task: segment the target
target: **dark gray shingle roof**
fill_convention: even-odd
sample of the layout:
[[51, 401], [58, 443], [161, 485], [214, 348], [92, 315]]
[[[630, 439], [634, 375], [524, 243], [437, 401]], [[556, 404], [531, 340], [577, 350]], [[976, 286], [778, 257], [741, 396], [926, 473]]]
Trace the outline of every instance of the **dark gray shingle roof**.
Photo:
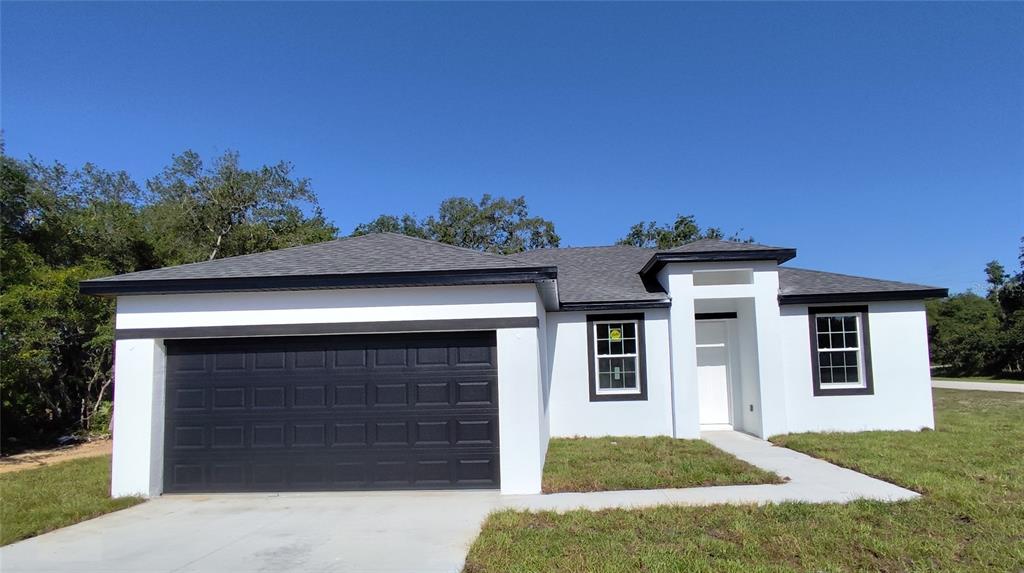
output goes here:
[[[497, 272], [515, 282], [522, 282], [531, 278], [510, 278], [523, 274], [517, 271], [548, 273], [534, 278], [552, 278], [551, 270], [537, 267], [556, 267], [560, 302], [567, 305], [590, 303], [656, 303], [668, 301], [668, 296], [654, 279], [645, 282], [640, 273], [656, 254], [656, 250], [622, 246], [540, 249], [509, 256], [496, 255], [391, 233], [380, 233], [248, 255], [132, 273], [82, 282], [84, 290], [96, 294], [117, 294], [151, 292], [144, 285], [161, 285], [170, 282], [213, 282], [197, 292], [223, 291], [224, 279], [257, 279], [253, 288], [330, 288], [330, 277], [356, 277], [370, 275], [406, 276], [417, 273]], [[913, 284], [779, 266], [780, 295], [783, 302], [805, 302], [807, 298], [840, 299], [842, 295], [872, 295], [875, 300], [945, 296], [945, 289]], [[677, 247], [673, 252], [687, 248], [692, 252], [760, 250], [774, 251], [776, 247], [724, 241], [704, 240]], [[283, 281], [280, 285], [269, 285], [271, 276]], [[474, 284], [490, 284], [491, 274]], [[314, 277], [301, 284], [294, 282], [300, 277]], [[371, 284], [353, 283], [348, 286], [375, 286]]]
[[[512, 255], [515, 259], [540, 265], [557, 266], [559, 297], [562, 303], [574, 304], [600, 302], [657, 301], [667, 300], [667, 296], [658, 285], [646, 285], [638, 272], [655, 253], [655, 249], [644, 249], [626, 246], [610, 246], [554, 249], [540, 249]], [[945, 296], [944, 289], [930, 286], [779, 266], [780, 295], [784, 298], [832, 296], [838, 299], [842, 295], [876, 295], [873, 299]], [[757, 245], [766, 249], [776, 248]]]
[[246, 255], [112, 276], [87, 282], [106, 282], [152, 280], [213, 279], [324, 275], [350, 275], [354, 274], [515, 269], [530, 268], [529, 264], [504, 256], [486, 253], [392, 233], [381, 233], [339, 239], [326, 242]]
[[638, 272], [651, 257], [655, 250], [616, 245], [618, 246], [539, 249], [511, 255], [515, 260], [536, 265], [557, 265], [559, 298], [563, 304], [635, 301], [666, 301], [669, 297], [656, 285], [648, 289]]
[[716, 252], [775, 251], [789, 248], [784, 247], [777, 247], [759, 244], [715, 239], [700, 239], [661, 252], [679, 253]]
[[922, 298], [929, 297], [941, 297], [946, 295], [946, 289], [938, 287], [894, 281], [877, 279], [798, 268], [783, 267], [779, 266], [780, 294], [783, 300], [789, 299], [795, 301], [800, 297], [853, 295], [876, 294], [878, 300], [883, 300], [885, 296], [908, 295], [913, 294]]
[[796, 249], [777, 247], [753, 243], [746, 243], [716, 239], [700, 239], [666, 250], [661, 250], [654, 252], [649, 260], [639, 272], [649, 280], [667, 263], [678, 262], [739, 261], [750, 260], [774, 260], [780, 264], [791, 259], [796, 256]]

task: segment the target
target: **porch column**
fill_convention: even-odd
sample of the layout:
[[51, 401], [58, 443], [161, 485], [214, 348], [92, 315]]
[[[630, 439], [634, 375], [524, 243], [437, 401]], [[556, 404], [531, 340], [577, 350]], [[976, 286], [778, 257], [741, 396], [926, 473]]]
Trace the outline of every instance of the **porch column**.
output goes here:
[[688, 273], [663, 274], [663, 279], [668, 281], [668, 288], [672, 295], [672, 305], [670, 309], [671, 371], [672, 382], [673, 434], [674, 438], [696, 439], [700, 437], [699, 402], [697, 378], [696, 331], [692, 275]]
[[787, 432], [786, 393], [782, 354], [782, 324], [778, 299], [779, 286], [777, 273], [755, 273], [755, 284], [754, 311], [757, 344], [758, 372], [761, 412], [761, 437], [766, 438]]

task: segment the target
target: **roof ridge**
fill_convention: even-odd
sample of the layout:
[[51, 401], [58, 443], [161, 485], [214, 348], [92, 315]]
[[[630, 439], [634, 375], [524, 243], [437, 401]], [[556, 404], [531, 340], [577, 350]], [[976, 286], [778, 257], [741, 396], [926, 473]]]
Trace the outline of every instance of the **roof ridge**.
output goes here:
[[684, 242], [665, 251], [658, 250], [661, 252], [667, 252], [684, 247], [694, 245], [701, 243], [715, 244], [722, 243], [740, 246], [743, 245], [748, 245], [753, 248], [762, 249], [771, 249], [780, 250], [789, 248], [742, 240], [738, 240], [718, 238], [705, 237]]
[[384, 231], [377, 233], [371, 233], [361, 236], [367, 236], [375, 234], [384, 235], [391, 235], [405, 239], [410, 239], [421, 242], [444, 247], [462, 252], [467, 252], [490, 257], [495, 257], [505, 261], [512, 260], [512, 255], [503, 255], [450, 244], [438, 241], [390, 231]]
[[826, 271], [815, 269], [810, 269], [802, 267], [792, 267], [779, 265], [778, 270], [792, 270], [819, 273], [866, 280], [885, 282], [901, 284], [913, 286], [930, 286], [919, 283], [913, 283], [889, 279], [883, 279], [845, 273], [841, 273], [830, 271]]
[[271, 253], [283, 252], [297, 249], [324, 245], [332, 243], [340, 242], [357, 237], [347, 236], [349, 237], [338, 237], [325, 241], [314, 243], [308, 243], [286, 247], [236, 255], [227, 257], [203, 260], [151, 269], [143, 269], [106, 277], [101, 277], [92, 280], [102, 280], [111, 279], [128, 274], [134, 274], [153, 270], [174, 269], [184, 267], [189, 267], [208, 264], [222, 261], [243, 259], [249, 257], [254, 257]]
[[624, 245], [615, 244], [611, 245], [599, 245], [581, 246], [559, 247], [545, 247], [533, 249], [529, 249], [509, 256], [514, 256], [526, 253], [541, 251], [575, 250], [594, 249], [609, 249], [613, 248], [622, 249], [629, 249], [645, 251], [652, 251], [656, 249], [645, 247], [638, 247], [631, 245]]

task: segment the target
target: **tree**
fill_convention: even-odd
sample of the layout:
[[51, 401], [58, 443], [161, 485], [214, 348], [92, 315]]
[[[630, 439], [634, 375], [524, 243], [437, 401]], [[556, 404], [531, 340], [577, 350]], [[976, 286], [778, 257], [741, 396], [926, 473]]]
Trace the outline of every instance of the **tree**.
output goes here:
[[437, 214], [420, 220], [409, 214], [399, 216], [381, 215], [371, 222], [358, 225], [351, 235], [356, 236], [374, 232], [395, 232], [486, 252], [501, 254], [510, 254], [532, 249], [559, 246], [560, 239], [552, 222], [540, 217], [530, 216], [525, 198], [521, 196], [511, 199], [484, 194], [479, 203], [467, 197], [452, 197], [441, 202]]
[[118, 270], [134, 270], [134, 253], [125, 254], [126, 234], [119, 211], [126, 204], [122, 193], [130, 188], [119, 174], [105, 172], [89, 165], [73, 173], [58, 163], [47, 167], [33, 160], [22, 162], [0, 155], [0, 195], [3, 205], [2, 249], [3, 279], [0, 294], [0, 389], [6, 438], [30, 439], [60, 433], [70, 427], [89, 427], [110, 383], [109, 369], [112, 337], [112, 301], [79, 296], [78, 281], [108, 274], [123, 261]]
[[0, 340], [2, 402], [5, 438], [33, 442], [80, 429], [85, 430], [106, 428], [91, 428], [93, 417], [103, 401], [111, 397], [107, 390], [113, 380], [110, 373], [113, 338], [113, 302], [108, 299], [81, 296], [78, 292], [79, 281], [110, 274], [109, 268], [92, 263], [61, 268], [38, 264], [29, 272], [30, 280], [7, 288], [2, 296], [2, 336]]
[[988, 285], [987, 297], [980, 297], [969, 292], [927, 303], [931, 358], [935, 366], [953, 375], [999, 374], [1020, 375], [1024, 368], [1024, 237], [1022, 237], [1019, 258], [1020, 267], [1017, 273], [1010, 275], [998, 261], [991, 261], [984, 266]]
[[994, 260], [987, 263], [985, 269], [989, 296], [992, 297], [1006, 284], [1008, 278], [1004, 266], [996, 260]]
[[49, 166], [31, 158], [26, 164], [29, 180], [29, 211], [25, 214], [30, 235], [24, 238], [50, 266], [74, 266], [89, 260], [103, 261], [115, 274], [153, 267], [157, 263], [152, 247], [146, 240], [143, 225], [139, 217], [139, 209], [143, 197], [141, 189], [127, 173], [106, 171], [88, 163], [80, 169], [70, 170], [58, 161]]
[[990, 298], [997, 303], [1001, 317], [1002, 333], [1000, 348], [1005, 369], [1012, 372], [1019, 373], [1024, 371], [1024, 237], [1022, 237], [1019, 249], [1019, 268], [1017, 273], [1012, 276], [1005, 276], [999, 285], [990, 290]]
[[[248, 170], [241, 167], [238, 152], [228, 151], [207, 165], [196, 152], [190, 150], [172, 157], [172, 164], [146, 183], [153, 200], [146, 213], [161, 259], [174, 263], [192, 262], [267, 250], [332, 239], [338, 230], [324, 219], [307, 179], [292, 177], [293, 166], [285, 161]], [[312, 210], [312, 216], [305, 217], [303, 208]]]
[[990, 300], [971, 293], [961, 293], [945, 299], [930, 301], [926, 304], [929, 326], [929, 339], [931, 359], [934, 366], [951, 375], [959, 376], [998, 373], [1002, 366], [998, 349], [1001, 330], [1000, 321], [995, 307]]
[[[617, 241], [617, 244], [634, 246], [641, 248], [655, 248], [661, 250], [669, 249], [700, 239], [725, 239], [722, 229], [715, 227], [700, 228], [693, 215], [677, 215], [675, 221], [670, 225], [660, 225], [654, 221], [640, 222], [631, 226], [626, 236]], [[730, 236], [728, 240], [740, 241], [738, 232]], [[753, 238], [747, 238], [743, 242], [753, 242]]]
[[375, 233], [382, 233], [387, 232], [401, 234], [424, 239], [430, 238], [430, 231], [419, 221], [412, 215], [404, 213], [401, 217], [393, 215], [381, 215], [369, 223], [364, 223], [357, 226], [351, 234], [351, 236], [360, 236]]
[[173, 157], [171, 165], [152, 180], [148, 194], [124, 171], [105, 171], [89, 163], [72, 171], [59, 162], [47, 165], [32, 159], [23, 162], [4, 155], [0, 149], [0, 204], [1, 213], [0, 248], [0, 398], [2, 402], [4, 450], [74, 432], [103, 430], [103, 419], [110, 406], [114, 303], [110, 300], [79, 295], [78, 282], [90, 278], [332, 239], [337, 229], [321, 215], [307, 181], [291, 177], [288, 163], [248, 170], [240, 168], [237, 154], [229, 153], [215, 161], [209, 170], [192, 151]]

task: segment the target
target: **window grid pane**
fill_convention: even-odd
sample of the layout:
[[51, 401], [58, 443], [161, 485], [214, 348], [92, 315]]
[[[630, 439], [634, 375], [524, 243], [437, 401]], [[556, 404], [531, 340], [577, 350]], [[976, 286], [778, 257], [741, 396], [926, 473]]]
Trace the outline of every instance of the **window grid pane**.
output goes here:
[[638, 328], [636, 321], [595, 323], [595, 346], [597, 366], [597, 382], [599, 390], [614, 392], [627, 392], [639, 390], [639, 375], [637, 366], [638, 348], [637, 332]]
[[849, 385], [862, 383], [860, 372], [860, 344], [857, 315], [853, 314], [844, 315], [817, 316], [815, 321], [818, 358], [819, 382], [824, 385], [831, 384]]

